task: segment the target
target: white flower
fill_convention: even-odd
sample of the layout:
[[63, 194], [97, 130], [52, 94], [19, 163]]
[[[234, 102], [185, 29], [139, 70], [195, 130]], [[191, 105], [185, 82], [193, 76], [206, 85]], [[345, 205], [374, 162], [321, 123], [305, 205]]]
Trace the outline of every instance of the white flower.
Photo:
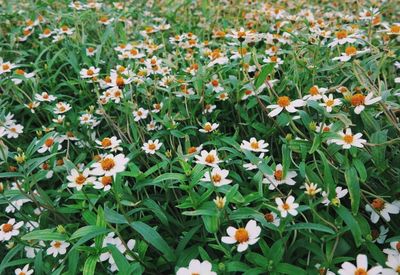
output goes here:
[[71, 108], [70, 104], [69, 103], [59, 102], [58, 102], [55, 107], [53, 111], [55, 115], [56, 114], [61, 114], [66, 112], [70, 110]]
[[270, 212], [264, 215], [264, 216], [267, 221], [268, 222], [269, 222], [278, 227], [279, 227], [280, 223], [280, 217], [274, 212]]
[[120, 140], [116, 138], [118, 137], [114, 136], [110, 138], [106, 137], [101, 140], [102, 141], [98, 140], [94, 141], [99, 145], [101, 145], [98, 147], [104, 149], [108, 149], [112, 152], [114, 152], [122, 150], [121, 146], [120, 148], [121, 140]]
[[205, 151], [207, 150], [203, 150], [200, 152], [200, 156], [196, 155], [195, 157], [196, 159], [196, 163], [201, 164], [202, 164], [214, 167], [218, 167], [218, 163], [222, 162], [218, 159], [217, 152], [216, 150], [212, 150], [209, 152]]
[[382, 249], [384, 250], [382, 251], [386, 254], [395, 256], [399, 256], [400, 254], [400, 241], [393, 241], [395, 242], [390, 242], [390, 246], [391, 248]]
[[344, 131], [343, 132], [339, 132], [340, 138], [334, 138], [329, 141], [338, 145], [342, 146], [343, 149], [349, 149], [353, 146], [361, 148], [363, 148], [366, 141], [365, 139], [361, 139], [362, 135], [362, 133], [358, 133], [354, 135], [353, 135], [351, 130], [352, 129], [348, 128]]
[[52, 255], [53, 257], [57, 257], [57, 255], [63, 255], [66, 253], [67, 249], [70, 245], [68, 242], [62, 241], [53, 241], [50, 243], [50, 247], [46, 250], [47, 254], [48, 255]]
[[333, 111], [332, 110], [333, 107], [341, 105], [342, 103], [338, 98], [334, 99], [332, 94], [329, 94], [329, 96], [323, 95], [322, 94], [323, 103], [321, 103], [318, 105], [325, 107], [327, 112], [329, 113]]
[[375, 98], [373, 98], [373, 94], [372, 92], [365, 96], [360, 93], [355, 94], [351, 96], [350, 101], [352, 106], [355, 107], [354, 111], [356, 114], [360, 114], [365, 108], [365, 106], [371, 105], [381, 100], [382, 99], [380, 96]]
[[22, 268], [17, 268], [15, 271], [15, 275], [30, 275], [34, 273], [33, 269], [29, 269], [29, 264], [27, 264], [21, 269]]
[[342, 62], [346, 62], [348, 61], [354, 56], [368, 52], [369, 52], [369, 49], [366, 49], [359, 51], [353, 46], [347, 46], [344, 53], [341, 53], [341, 56], [337, 57], [335, 57], [331, 60], [339, 60]]
[[373, 242], [377, 242], [377, 243], [381, 244], [385, 243], [386, 238], [389, 231], [389, 229], [384, 227], [382, 224], [379, 228], [379, 232], [378, 230], [374, 230], [371, 232], [376, 232], [376, 235], [372, 234], [372, 235], [374, 238]]
[[159, 150], [162, 145], [162, 143], [160, 143], [158, 139], [154, 140], [149, 140], [145, 143], [143, 144], [142, 149], [148, 154], [155, 154], [156, 151]]
[[89, 56], [93, 56], [97, 53], [97, 49], [92, 47], [88, 47], [87, 49], [86, 47], [86, 55]]
[[351, 264], [353, 263], [347, 262], [343, 263], [341, 267], [342, 267], [338, 272], [339, 275], [352, 275], [359, 274], [372, 275], [376, 275], [381, 274], [382, 268], [381, 266], [377, 266], [372, 268], [368, 271], [368, 260], [366, 255], [360, 254], [357, 257], [356, 261], [357, 265]]
[[79, 192], [81, 190], [83, 186], [89, 183], [93, 183], [95, 181], [95, 177], [89, 177], [90, 171], [87, 167], [82, 173], [79, 173], [76, 169], [72, 169], [69, 176], [67, 176], [67, 180], [69, 181], [68, 186], [68, 187], [72, 188], [76, 188]]
[[194, 275], [192, 274], [201, 275], [217, 275], [217, 273], [212, 271], [212, 266], [210, 262], [206, 261], [200, 262], [200, 261], [196, 259], [192, 259], [189, 264], [188, 268], [183, 267], [179, 268], [176, 274], [177, 275]]
[[114, 176], [118, 173], [124, 171], [129, 160], [130, 159], [126, 158], [124, 154], [119, 154], [115, 156], [111, 154], [109, 154], [100, 160], [99, 162], [93, 163], [91, 167], [94, 169], [91, 172], [92, 175], [103, 176], [101, 175], [110, 176]]
[[98, 76], [100, 71], [100, 68], [96, 68], [92, 66], [87, 69], [81, 69], [80, 74], [81, 78], [94, 78]]
[[268, 152], [268, 149], [265, 148], [268, 147], [269, 144], [262, 140], [257, 141], [256, 138], [252, 137], [251, 139], [250, 137], [250, 141], [243, 140], [241, 146], [240, 144], [240, 148], [251, 151], [256, 152]]
[[146, 119], [148, 115], [149, 111], [143, 108], [139, 108], [137, 111], [133, 111], [134, 121], [138, 121], [142, 119]]
[[303, 97], [303, 100], [315, 100], [313, 101], [319, 100], [321, 99], [323, 95], [328, 89], [326, 88], [319, 88], [318, 86], [314, 85], [309, 90], [309, 94]]
[[56, 100], [56, 97], [52, 95], [50, 95], [46, 92], [42, 92], [41, 94], [35, 94], [35, 99], [42, 102], [50, 102]]
[[294, 203], [295, 199], [293, 196], [289, 196], [284, 203], [281, 198], [275, 198], [275, 202], [276, 202], [278, 210], [280, 211], [281, 217], [285, 218], [288, 214], [288, 213], [293, 216], [295, 216], [299, 213], [298, 212], [296, 209], [300, 206], [298, 205], [300, 204]]
[[382, 274], [385, 275], [398, 275], [400, 270], [400, 255], [388, 255], [388, 257], [386, 263], [387, 266], [391, 268], [389, 269], [383, 269]]
[[0, 228], [0, 241], [7, 241], [11, 239], [11, 237], [19, 235], [19, 229], [22, 225], [23, 227], [24, 222], [21, 221], [17, 223], [15, 223], [15, 219], [11, 218], [8, 222], [1, 225]]
[[220, 167], [214, 167], [211, 172], [207, 172], [204, 174], [204, 178], [201, 179], [201, 181], [206, 182], [211, 182], [215, 185], [214, 186], [218, 187], [229, 184], [233, 181], [226, 178], [228, 176], [229, 172], [230, 171], [223, 169], [218, 168]]
[[269, 56], [263, 59], [264, 64], [265, 63], [271, 63], [275, 64], [274, 67], [274, 68], [278, 68], [279, 66], [280, 65], [284, 63], [284, 61], [280, 58], [276, 56]]
[[324, 191], [322, 192], [322, 196], [324, 199], [322, 202], [323, 204], [327, 206], [331, 203], [335, 204], [336, 205], [340, 204], [340, 199], [348, 194], [348, 191], [349, 190], [341, 188], [343, 187], [339, 187], [341, 186], [335, 188], [335, 194], [336, 194], [334, 198], [333, 198], [331, 202], [328, 197], [328, 193]]
[[371, 212], [371, 216], [370, 218], [372, 223], [377, 223], [379, 220], [381, 215], [385, 221], [389, 222], [391, 219], [389, 214], [397, 214], [400, 212], [400, 208], [397, 205], [385, 202], [381, 199], [377, 198], [372, 201], [371, 205], [367, 204], [365, 208], [367, 212]]
[[237, 249], [238, 252], [242, 252], [246, 250], [247, 250], [248, 246], [254, 244], [259, 240], [259, 236], [261, 232], [261, 227], [257, 226], [257, 224], [255, 220], [252, 220], [248, 221], [245, 228], [241, 228], [243, 227], [237, 229], [231, 226], [227, 228], [227, 232], [228, 236], [225, 236], [221, 238], [222, 242], [228, 244], [232, 244], [239, 243]]
[[305, 105], [305, 103], [303, 100], [299, 99], [292, 101], [291, 101], [289, 97], [285, 96], [280, 96], [282, 97], [278, 97], [277, 104], [269, 105], [266, 107], [269, 109], [273, 109], [268, 115], [269, 117], [273, 117], [277, 115], [283, 111], [284, 109], [290, 113], [298, 112], [297, 111], [296, 107], [301, 107]]
[[354, 34], [350, 34], [350, 36], [346, 30], [341, 30], [336, 33], [336, 36], [332, 42], [328, 44], [329, 47], [333, 47], [339, 44], [340, 45], [342, 45], [346, 43], [352, 43], [356, 42], [356, 39]]
[[305, 194], [310, 195], [308, 196], [313, 197], [322, 190], [321, 188], [317, 188], [317, 184], [311, 183], [305, 183], [305, 187], [306, 189]]
[[60, 141], [59, 138], [55, 137], [50, 137], [46, 139], [43, 144], [38, 150], [39, 153], [46, 153], [44, 152], [48, 151], [50, 152], [55, 144], [58, 143], [57, 150], [61, 150], [62, 147], [60, 143], [58, 142]]
[[271, 175], [265, 174], [265, 178], [263, 179], [263, 183], [265, 183], [269, 184], [269, 190], [273, 190], [282, 184], [293, 185], [297, 182], [292, 179], [298, 175], [295, 171], [287, 171], [286, 176], [283, 175], [283, 167], [281, 164], [277, 164], [274, 173]]
[[211, 89], [216, 93], [219, 93], [224, 91], [224, 88], [222, 87], [217, 79], [213, 79], [207, 86]]
[[94, 181], [94, 186], [92, 186], [96, 189], [103, 189], [103, 191], [109, 191], [111, 188], [112, 181], [112, 177], [110, 176], [101, 176], [103, 177], [99, 177], [98, 180]]
[[201, 130], [200, 128], [199, 130], [200, 132], [205, 133], [209, 133], [215, 130], [219, 127], [219, 124], [215, 123], [212, 124], [208, 122], [206, 122]]
[[13, 124], [4, 129], [4, 134], [7, 134], [7, 138], [18, 138], [19, 135], [23, 133], [23, 126], [19, 124]]

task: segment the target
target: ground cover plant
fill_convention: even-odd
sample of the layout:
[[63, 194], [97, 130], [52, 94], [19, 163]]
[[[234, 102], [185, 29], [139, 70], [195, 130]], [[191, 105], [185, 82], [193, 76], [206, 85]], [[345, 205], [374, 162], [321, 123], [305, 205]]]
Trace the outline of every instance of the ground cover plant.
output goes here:
[[3, 1], [0, 8], [0, 274], [177, 274], [181, 275], [242, 274], [330, 274], [363, 275], [400, 273], [400, 127], [399, 123], [400, 69], [400, 4], [396, 1], [172, 1]]

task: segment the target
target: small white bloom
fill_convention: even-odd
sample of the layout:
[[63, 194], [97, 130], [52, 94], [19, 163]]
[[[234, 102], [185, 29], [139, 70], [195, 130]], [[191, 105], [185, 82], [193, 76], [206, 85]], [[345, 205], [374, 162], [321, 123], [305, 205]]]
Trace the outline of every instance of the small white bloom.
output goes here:
[[293, 196], [289, 196], [284, 203], [281, 198], [275, 198], [275, 201], [277, 205], [278, 210], [280, 211], [281, 217], [285, 218], [288, 214], [295, 216], [299, 213], [298, 212], [296, 209], [300, 206], [299, 205], [298, 203], [294, 203], [295, 199]]
[[261, 232], [261, 227], [257, 226], [257, 224], [255, 220], [251, 220], [249, 221], [248, 221], [245, 228], [242, 227], [237, 229], [231, 226], [227, 228], [227, 232], [228, 236], [226, 236], [222, 237], [221, 241], [224, 243], [229, 244], [233, 244], [238, 243], [237, 251], [240, 252], [247, 250], [248, 246], [251, 245], [255, 244], [259, 240], [259, 236]]

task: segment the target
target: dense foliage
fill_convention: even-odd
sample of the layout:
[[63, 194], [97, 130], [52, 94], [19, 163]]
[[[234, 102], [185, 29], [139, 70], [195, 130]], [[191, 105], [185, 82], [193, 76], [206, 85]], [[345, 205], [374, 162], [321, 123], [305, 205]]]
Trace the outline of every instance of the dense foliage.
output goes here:
[[40, 274], [242, 274], [364, 274], [400, 274], [400, 150], [399, 97], [400, 7], [397, 1], [217, 1], [123, 1], [119, 2], [16, 1], [2, 0], [0, 13], [0, 273], [21, 275]]

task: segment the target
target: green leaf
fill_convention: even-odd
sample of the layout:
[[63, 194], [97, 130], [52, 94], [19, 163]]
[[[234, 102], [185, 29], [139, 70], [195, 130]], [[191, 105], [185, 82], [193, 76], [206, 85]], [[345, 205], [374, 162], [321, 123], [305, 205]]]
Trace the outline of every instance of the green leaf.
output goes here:
[[111, 251], [113, 259], [114, 259], [116, 264], [118, 268], [119, 273], [124, 274], [129, 274], [129, 263], [126, 258], [119, 250], [115, 245], [109, 245], [108, 248]]
[[98, 258], [99, 257], [95, 255], [91, 255], [86, 259], [83, 270], [83, 275], [94, 275], [95, 273], [96, 265]]
[[358, 212], [360, 201], [360, 188], [356, 170], [352, 167], [350, 167], [345, 170], [345, 180], [348, 187], [351, 201], [351, 208], [354, 215], [356, 215]]
[[345, 223], [349, 228], [350, 229], [354, 239], [356, 245], [358, 248], [361, 244], [362, 240], [362, 233], [358, 223], [357, 222], [351, 213], [348, 209], [341, 205], [339, 206], [334, 208], [338, 215], [342, 218]]
[[156, 248], [158, 250], [163, 253], [168, 260], [173, 261], [175, 260], [175, 255], [173, 250], [172, 249], [156, 230], [144, 223], [139, 221], [135, 221], [130, 224], [130, 225], [133, 229], [139, 233], [144, 239], [146, 241]]
[[22, 237], [21, 239], [26, 241], [33, 240], [53, 241], [54, 240], [66, 240], [67, 238], [67, 236], [54, 231], [54, 229], [45, 229], [43, 230], [35, 230], [28, 233], [23, 236]]
[[368, 177], [366, 169], [363, 163], [360, 159], [356, 158], [358, 159], [353, 159], [353, 164], [357, 171], [361, 182], [365, 182]]
[[335, 231], [329, 227], [321, 224], [311, 223], [297, 223], [292, 225], [291, 225], [286, 228], [286, 231], [299, 230], [310, 230], [324, 232], [332, 234], [335, 234]]
[[281, 274], [285, 274], [294, 275], [292, 274], [301, 275], [306, 275], [307, 273], [306, 271], [300, 268], [290, 264], [286, 263], [279, 263], [276, 268], [276, 271], [280, 273]]
[[270, 64], [264, 65], [261, 69], [261, 71], [257, 77], [254, 84], [255, 88], [255, 90], [258, 90], [265, 81], [270, 73], [272, 72], [274, 66], [271, 62]]
[[87, 226], [85, 226], [75, 231], [70, 238], [70, 240], [83, 237], [84, 236], [90, 234], [104, 234], [109, 232], [110, 230], [103, 227], [91, 225]]

